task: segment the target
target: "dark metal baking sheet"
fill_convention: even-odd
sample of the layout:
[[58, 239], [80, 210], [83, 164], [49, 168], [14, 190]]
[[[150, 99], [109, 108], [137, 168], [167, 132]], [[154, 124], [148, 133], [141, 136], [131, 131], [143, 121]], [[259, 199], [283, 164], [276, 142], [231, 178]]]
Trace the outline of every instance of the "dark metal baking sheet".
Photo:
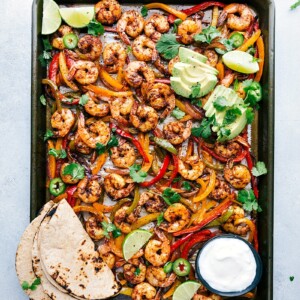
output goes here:
[[[273, 189], [274, 155], [274, 41], [275, 9], [273, 1], [269, 0], [252, 0], [250, 1], [238, 1], [252, 6], [257, 12], [260, 18], [260, 24], [264, 39], [266, 50], [266, 54], [264, 72], [262, 79], [263, 91], [264, 95], [258, 117], [257, 124], [252, 132], [252, 146], [257, 155], [258, 159], [265, 162], [268, 168], [268, 174], [261, 179], [259, 183], [260, 195], [259, 201], [263, 211], [259, 214], [258, 221], [259, 241], [260, 247], [259, 252], [263, 262], [263, 276], [257, 290], [256, 300], [273, 300]], [[32, 8], [32, 64], [31, 127], [31, 198], [30, 215], [32, 219], [36, 216], [39, 210], [47, 200], [45, 187], [46, 179], [46, 146], [43, 140], [43, 136], [46, 129], [46, 116], [45, 107], [40, 103], [39, 98], [42, 93], [41, 79], [46, 76], [46, 69], [42, 68], [38, 60], [38, 56], [42, 53], [42, 38], [41, 33], [42, 11], [42, 0], [34, 0]], [[59, 5], [84, 4], [92, 4], [98, 1], [70, 0], [55, 0]], [[164, 0], [163, 2], [167, 4], [182, 5], [182, 1], [178, 0]], [[204, 1], [190, 1], [185, 2], [186, 5], [194, 5]], [[135, 4], [131, 1], [119, 1], [123, 4]], [[138, 1], [137, 4], [154, 2], [156, 1]], [[128, 297], [118, 295], [118, 299], [128, 299]], [[234, 1], [224, 1], [222, 2], [229, 3]]]

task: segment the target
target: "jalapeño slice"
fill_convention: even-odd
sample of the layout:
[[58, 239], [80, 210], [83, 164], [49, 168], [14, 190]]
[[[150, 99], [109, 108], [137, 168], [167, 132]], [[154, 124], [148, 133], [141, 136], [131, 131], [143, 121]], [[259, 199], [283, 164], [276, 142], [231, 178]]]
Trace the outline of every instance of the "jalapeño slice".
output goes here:
[[184, 276], [188, 275], [191, 269], [191, 264], [187, 260], [182, 258], [178, 258], [173, 264], [173, 271], [174, 271], [176, 275], [180, 276]]
[[76, 48], [76, 47], [78, 43], [78, 38], [76, 34], [71, 33], [69, 34], [64, 35], [63, 40], [63, 42], [64, 44], [67, 49], [72, 49]]
[[66, 186], [64, 182], [63, 182], [61, 178], [55, 178], [50, 181], [49, 189], [51, 194], [55, 196], [57, 196], [65, 192]]
[[232, 42], [234, 47], [236, 48], [240, 47], [243, 43], [244, 42], [244, 38], [243, 34], [239, 33], [240, 32], [236, 32], [231, 35], [230, 39]]

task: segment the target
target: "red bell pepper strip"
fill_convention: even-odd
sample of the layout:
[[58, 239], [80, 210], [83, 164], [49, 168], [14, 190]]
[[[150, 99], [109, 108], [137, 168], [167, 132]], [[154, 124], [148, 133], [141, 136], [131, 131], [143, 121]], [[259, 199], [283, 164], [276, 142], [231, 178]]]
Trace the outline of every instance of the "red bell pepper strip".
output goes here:
[[177, 249], [183, 244], [191, 238], [194, 234], [195, 233], [191, 233], [179, 239], [171, 245], [171, 253], [172, 253]]
[[256, 198], [258, 199], [259, 195], [259, 191], [257, 185], [257, 181], [256, 177], [252, 174], [253, 164], [253, 163], [250, 152], [248, 151], [247, 150], [246, 159], [249, 170], [251, 174], [251, 181], [253, 192]]
[[215, 208], [207, 213], [206, 218], [201, 222], [198, 224], [192, 227], [173, 233], [173, 236], [179, 236], [185, 234], [192, 233], [190, 232], [195, 232], [200, 230], [209, 223], [221, 215], [225, 209], [226, 210], [232, 203], [232, 200], [233, 194], [232, 194], [225, 200]]
[[258, 252], [259, 247], [258, 238], [258, 233], [256, 225], [255, 226], [255, 230], [253, 234], [253, 245], [256, 251]]
[[66, 191], [67, 195], [67, 201], [71, 207], [74, 207], [76, 203], [76, 198], [74, 197], [73, 196], [75, 192], [77, 189], [77, 185], [74, 185], [67, 187]]
[[148, 163], [149, 163], [149, 159], [142, 146], [140, 143], [134, 136], [127, 132], [119, 128], [119, 127], [112, 123], [110, 123], [110, 128], [115, 130], [115, 132], [119, 135], [123, 137], [131, 140], [131, 141], [135, 146], [139, 152], [142, 156], [145, 162]]
[[173, 164], [174, 162], [174, 168], [168, 182], [167, 182], [166, 186], [170, 186], [173, 182], [173, 181], [176, 177], [178, 173], [179, 167], [179, 161], [178, 157], [174, 154], [172, 154]]
[[58, 53], [54, 55], [49, 65], [48, 74], [48, 78], [55, 83], [56, 83], [56, 77], [59, 70], [59, 53]]
[[167, 154], [164, 159], [162, 166], [157, 175], [149, 181], [147, 181], [140, 183], [140, 186], [144, 187], [148, 187], [156, 183], [157, 182], [161, 179], [162, 179], [166, 172], [169, 164], [170, 162], [170, 156], [171, 155]]
[[204, 230], [193, 235], [193, 236], [185, 245], [182, 250], [181, 257], [187, 259], [188, 259], [188, 255], [190, 250], [195, 244], [206, 241], [210, 239], [215, 236], [216, 236], [216, 233], [212, 233], [212, 232], [208, 230]]
[[[211, 6], [225, 7], [225, 4], [221, 2], [215, 1], [208, 1], [204, 2], [195, 6], [191, 7], [187, 9], [182, 10], [182, 12], [189, 16], [207, 8]], [[176, 16], [170, 14], [168, 17], [168, 22], [172, 25], [177, 18]]]

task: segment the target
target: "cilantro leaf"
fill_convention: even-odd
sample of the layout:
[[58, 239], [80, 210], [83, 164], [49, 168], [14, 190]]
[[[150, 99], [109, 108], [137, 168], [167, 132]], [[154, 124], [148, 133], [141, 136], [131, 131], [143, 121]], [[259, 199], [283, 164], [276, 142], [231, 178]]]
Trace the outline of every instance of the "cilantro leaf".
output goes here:
[[127, 54], [131, 52], [132, 52], [132, 47], [131, 46], [127, 46], [126, 51]]
[[134, 272], [134, 275], [137, 276], [139, 275], [141, 271], [139, 267], [138, 266]]
[[72, 179], [83, 179], [85, 176], [85, 171], [84, 167], [79, 164], [75, 163], [71, 163], [64, 167], [62, 174], [63, 172], [63, 175], [71, 175], [72, 177]]
[[253, 80], [251, 79], [249, 79], [244, 81], [243, 80], [242, 84], [245, 91], [246, 92], [247, 92], [249, 87], [250, 87], [253, 82]]
[[129, 168], [130, 173], [129, 174], [133, 181], [139, 183], [144, 182], [147, 176], [147, 173], [141, 170], [141, 165], [140, 165], [135, 164], [130, 167]]
[[53, 148], [51, 148], [48, 153], [50, 155], [54, 156], [56, 158], [63, 159], [67, 157], [67, 153], [66, 152], [64, 149], [58, 150], [57, 150]]
[[189, 97], [190, 99], [194, 99], [194, 98], [198, 97], [199, 94], [201, 89], [201, 85], [199, 81], [197, 84], [191, 87], [191, 91], [192, 91], [190, 96]]
[[201, 33], [194, 36], [194, 40], [197, 42], [207, 43], [210, 44], [213, 39], [221, 35], [220, 31], [215, 27], [213, 26], [208, 26], [207, 28], [203, 29]]
[[191, 132], [193, 136], [200, 137], [204, 138], [205, 139], [209, 138], [212, 134], [211, 125], [216, 125], [215, 115], [214, 115], [209, 118], [208, 119], [204, 118], [201, 123], [199, 127], [192, 128]]
[[48, 129], [44, 135], [44, 141], [45, 141], [54, 136], [54, 134], [52, 130]]
[[215, 50], [217, 53], [222, 55], [226, 53], [227, 52], [232, 51], [234, 48], [234, 41], [230, 39], [221, 39], [219, 42], [225, 46], [225, 49], [217, 48], [215, 48]]
[[162, 212], [157, 218], [157, 226], [160, 226], [161, 224], [164, 220], [164, 213]]
[[52, 46], [48, 38], [44, 38], [42, 39], [44, 50], [47, 51], [52, 50]]
[[23, 290], [28, 290], [30, 286], [30, 285], [27, 281], [23, 281], [22, 285], [21, 285]]
[[176, 176], [173, 180], [174, 184], [176, 182], [178, 182], [182, 179], [181, 178], [179, 175], [177, 178]]
[[300, 0], [297, 1], [297, 2], [292, 5], [291, 5], [290, 9], [293, 10], [297, 8], [299, 5], [300, 7]]
[[218, 136], [218, 140], [222, 139], [223, 137], [227, 137], [231, 134], [231, 130], [227, 128], [222, 126], [219, 130], [217, 134]]
[[175, 34], [163, 34], [160, 38], [156, 45], [156, 48], [159, 53], [166, 59], [169, 60], [173, 58], [178, 55], [179, 48], [181, 45], [181, 44], [177, 42]]
[[104, 233], [103, 233], [105, 237], [110, 238], [110, 237], [109, 233], [111, 232], [114, 238], [115, 238], [121, 235], [122, 234], [119, 228], [117, 228], [115, 224], [111, 223], [108, 223], [104, 221], [101, 222], [101, 223]]
[[42, 54], [39, 55], [38, 58], [42, 66], [42, 67], [46, 67], [52, 58], [51, 53], [49, 52], [44, 50], [42, 53]]
[[99, 22], [97, 20], [93, 19], [94, 20], [91, 20], [87, 27], [88, 27], [88, 34], [90, 34], [96, 36], [103, 35], [105, 31], [103, 25]]
[[88, 94], [85, 94], [81, 96], [79, 102], [79, 104], [83, 106], [86, 105], [90, 98], [89, 98]]
[[37, 289], [37, 286], [41, 284], [41, 282], [40, 278], [36, 278], [31, 285], [26, 281], [23, 281], [22, 285], [21, 285], [23, 290], [27, 290], [29, 289], [33, 291]]
[[261, 60], [261, 59], [254, 57], [253, 56], [252, 62], [260, 62]]
[[202, 107], [202, 103], [200, 99], [191, 99], [191, 104], [198, 106], [198, 107]]
[[39, 98], [42, 105], [46, 106], [46, 99], [44, 95], [41, 95], [40, 98]]
[[234, 91], [238, 91], [239, 87], [239, 83], [238, 79], [235, 79], [234, 84]]
[[96, 143], [96, 151], [98, 155], [100, 155], [104, 153], [105, 153], [106, 149], [106, 146], [100, 143]]
[[147, 17], [148, 13], [148, 8], [146, 6], [142, 6], [141, 10], [141, 14], [143, 17]]
[[251, 55], [255, 55], [256, 51], [255, 47], [251, 46], [251, 48], [250, 46], [246, 52], [250, 54]]
[[237, 200], [243, 204], [243, 208], [247, 211], [251, 212], [252, 210], [260, 212], [262, 211], [261, 207], [258, 205], [257, 200], [252, 189], [248, 190], [242, 190], [238, 192], [238, 195]]
[[229, 103], [227, 99], [223, 96], [220, 96], [216, 98], [213, 103], [214, 109], [215, 107], [217, 111], [224, 111], [229, 105]]
[[258, 161], [256, 164], [256, 166], [252, 168], [252, 174], [257, 177], [263, 175], [268, 173], [266, 172], [268, 172], [264, 162]]
[[112, 135], [110, 139], [107, 144], [108, 145], [104, 145], [100, 143], [96, 143], [96, 150], [98, 154], [98, 155], [102, 154], [107, 151], [110, 153], [110, 149], [119, 145], [119, 143], [117, 137], [114, 135]]
[[[290, 276], [289, 278], [291, 282], [294, 281], [294, 276]], [[299, 5], [300, 5], [300, 4], [299, 3]]]
[[163, 191], [162, 196], [162, 197], [167, 204], [170, 205], [171, 205], [178, 202], [181, 198], [181, 196], [176, 192], [170, 188], [167, 188]]
[[237, 116], [243, 115], [242, 114], [241, 110], [237, 107], [233, 107], [233, 108], [227, 110], [224, 117], [223, 121], [223, 125], [228, 125], [234, 122], [237, 118]]
[[181, 19], [177, 19], [175, 20], [173, 25], [174, 25], [172, 32], [175, 33], [177, 33], [178, 27], [182, 22], [182, 20]]
[[182, 184], [183, 189], [185, 189], [187, 191], [191, 191], [191, 186], [189, 182], [187, 181], [183, 181]]
[[177, 107], [174, 107], [176, 108], [172, 111], [171, 115], [177, 119], [179, 120], [180, 119], [184, 117], [185, 115], [186, 114]]
[[251, 124], [253, 122], [254, 118], [254, 113], [252, 108], [250, 107], [248, 107], [246, 111], [247, 124]]

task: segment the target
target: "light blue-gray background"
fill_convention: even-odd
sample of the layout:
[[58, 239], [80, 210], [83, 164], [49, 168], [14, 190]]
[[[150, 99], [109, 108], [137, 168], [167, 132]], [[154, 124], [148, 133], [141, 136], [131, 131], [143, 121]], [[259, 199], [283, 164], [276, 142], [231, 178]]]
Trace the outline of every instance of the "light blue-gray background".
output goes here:
[[[29, 220], [30, 140], [30, 107], [31, 67], [31, 6], [32, 0], [0, 0], [1, 20], [0, 43], [0, 166], [1, 173], [0, 180], [0, 263], [1, 278], [0, 283], [0, 299], [11, 300], [27, 299], [19, 286], [15, 273], [14, 266], [15, 252], [19, 239]], [[275, 256], [274, 269], [274, 300], [296, 300], [300, 298], [300, 261], [299, 257], [300, 239], [299, 229], [300, 211], [299, 175], [300, 169], [300, 40], [300, 7], [295, 11], [290, 11], [289, 7], [295, 0], [275, 0], [276, 8], [276, 113], [275, 132], [275, 209], [274, 252]], [[290, 281], [289, 276], [295, 276], [294, 282]]]

